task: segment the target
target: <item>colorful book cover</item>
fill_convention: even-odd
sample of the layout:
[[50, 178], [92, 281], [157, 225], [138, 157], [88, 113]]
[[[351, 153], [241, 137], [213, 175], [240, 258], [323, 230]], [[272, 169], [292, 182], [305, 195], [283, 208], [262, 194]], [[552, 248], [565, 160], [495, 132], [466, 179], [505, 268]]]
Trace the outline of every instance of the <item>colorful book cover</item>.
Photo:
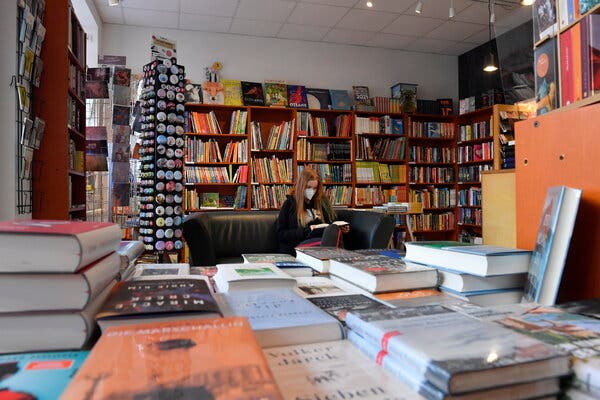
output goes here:
[[241, 84], [243, 101], [244, 105], [253, 106], [265, 106], [265, 100], [262, 83], [256, 82], [252, 82], [242, 81]]
[[185, 84], [185, 102], [196, 103], [202, 103], [202, 85], [189, 82]]
[[240, 106], [243, 104], [242, 99], [242, 94], [241, 81], [235, 80], [222, 79], [221, 81], [223, 85], [224, 89], [223, 88], [224, 94], [224, 104], [227, 105]]
[[593, 8], [597, 5], [600, 4], [600, 0], [579, 0], [579, 15], [583, 15], [584, 14]]
[[288, 101], [289, 107], [294, 108], [308, 108], [308, 104], [306, 87], [301, 85], [287, 85], [287, 89]]
[[411, 263], [405, 263], [404, 260], [396, 258], [392, 258], [382, 255], [370, 255], [360, 258], [337, 258], [333, 260], [330, 269], [330, 273], [335, 273], [336, 269], [333, 267], [338, 263], [344, 264], [353, 268], [367, 273], [371, 275], [386, 275], [402, 273], [407, 273], [425, 271], [431, 271], [432, 269], [423, 264]]
[[285, 107], [288, 105], [287, 90], [287, 86], [285, 81], [273, 80], [266, 80], [265, 83], [265, 105], [273, 107]]
[[309, 88], [307, 90], [308, 109], [331, 109], [331, 101], [329, 89]]
[[202, 193], [202, 196], [201, 207], [219, 207], [219, 193], [217, 192], [209, 192], [207, 193]]
[[315, 276], [311, 277], [296, 277], [297, 287], [301, 295], [306, 298], [318, 296], [322, 296], [343, 295], [348, 293], [334, 284], [331, 279], [323, 276]]
[[282, 399], [278, 388], [246, 318], [220, 318], [212, 319], [175, 321], [111, 328], [101, 336], [88, 357], [60, 399], [67, 400], [78, 400], [86, 398], [123, 399], [221, 399], [246, 398], [275, 400]]
[[575, 33], [573, 29], [571, 28], [560, 34], [559, 46], [560, 44], [560, 68], [561, 90], [560, 94], [561, 98], [561, 106], [569, 105], [575, 101], [575, 73], [576, 75], [575, 66], [575, 50], [573, 37]]
[[364, 105], [368, 106], [372, 104], [371, 101], [369, 94], [369, 88], [366, 86], [353, 86], [354, 104], [357, 105]]
[[374, 299], [361, 294], [343, 294], [345, 295], [327, 296], [313, 296], [307, 297], [307, 299], [321, 309], [341, 322], [345, 323], [348, 312], [360, 310], [385, 308], [389, 308], [391, 307]]
[[557, 61], [556, 38], [551, 38], [535, 49], [534, 54], [535, 62], [534, 66], [535, 70], [535, 87], [536, 95], [537, 115], [542, 115], [558, 107], [559, 99], [559, 92], [557, 82]]
[[242, 255], [245, 263], [272, 263], [290, 261], [297, 261], [292, 255], [279, 253], [246, 253]]
[[557, 20], [555, 4], [555, 0], [536, 0], [533, 6], [533, 19], [534, 41], [535, 43], [555, 33], [557, 29]]
[[346, 90], [341, 90], [329, 89], [331, 101], [331, 108], [337, 110], [350, 110], [353, 104], [352, 100]]
[[0, 398], [8, 400], [14, 399], [33, 400], [53, 400], [58, 399], [88, 355], [89, 351], [70, 351], [66, 352], [25, 353], [10, 355], [0, 355]]

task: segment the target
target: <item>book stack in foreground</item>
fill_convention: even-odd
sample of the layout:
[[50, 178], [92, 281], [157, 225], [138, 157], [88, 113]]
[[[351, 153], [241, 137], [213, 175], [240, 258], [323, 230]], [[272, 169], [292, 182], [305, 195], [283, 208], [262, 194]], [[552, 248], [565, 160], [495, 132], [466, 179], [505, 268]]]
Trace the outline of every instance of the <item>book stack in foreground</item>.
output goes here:
[[569, 373], [569, 360], [567, 355], [559, 349], [495, 324], [479, 320], [438, 305], [419, 307], [357, 311], [348, 313], [346, 321], [349, 330], [349, 340], [362, 350], [365, 354], [427, 398], [432, 399], [460, 398], [477, 399], [523, 399], [557, 395], [560, 391], [559, 379]]
[[438, 270], [440, 277], [440, 290], [451, 295], [481, 306], [516, 303], [520, 301], [523, 296], [523, 288], [526, 281], [531, 255], [530, 251], [486, 245], [478, 245], [449, 241], [437, 241], [433, 242], [406, 242], [406, 260], [427, 265]]
[[94, 331], [94, 316], [106, 298], [119, 272], [121, 260], [116, 252], [121, 238], [119, 225], [109, 223], [31, 220], [15, 220], [0, 222], [0, 240], [2, 251], [0, 259], [0, 324], [2, 331], [0, 338], [0, 353], [78, 349], [86, 343]]

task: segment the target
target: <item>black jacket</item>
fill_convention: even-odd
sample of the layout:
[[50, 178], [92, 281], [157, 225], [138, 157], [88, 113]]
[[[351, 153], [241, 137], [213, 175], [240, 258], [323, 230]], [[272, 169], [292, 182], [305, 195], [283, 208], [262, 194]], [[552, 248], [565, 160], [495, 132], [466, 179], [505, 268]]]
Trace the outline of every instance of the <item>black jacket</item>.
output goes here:
[[[295, 251], [294, 248], [300, 243], [308, 238], [311, 233], [311, 230], [309, 226], [303, 227], [298, 225], [297, 216], [296, 205], [294, 197], [288, 195], [285, 202], [282, 206], [276, 222], [276, 231], [278, 242], [278, 252], [295, 255]], [[321, 223], [332, 223], [328, 215], [324, 215], [325, 221], [317, 220], [313, 221], [309, 225]], [[310, 202], [307, 207], [313, 206]]]

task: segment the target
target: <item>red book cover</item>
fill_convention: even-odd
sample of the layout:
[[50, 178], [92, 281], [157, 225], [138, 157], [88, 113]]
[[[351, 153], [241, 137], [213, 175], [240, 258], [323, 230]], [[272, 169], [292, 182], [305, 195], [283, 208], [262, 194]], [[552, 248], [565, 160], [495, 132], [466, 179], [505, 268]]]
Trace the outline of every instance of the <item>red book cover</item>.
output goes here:
[[114, 226], [117, 224], [112, 223], [93, 222], [81, 221], [47, 220], [32, 220], [20, 219], [16, 220], [4, 221], [0, 222], [0, 232], [5, 233], [47, 234], [62, 235], [75, 235]]
[[560, 65], [561, 99], [561, 105], [564, 106], [571, 104], [574, 100], [573, 81], [573, 56], [572, 49], [573, 51], [572, 38], [572, 29], [568, 29], [560, 35], [559, 46], [560, 44]]

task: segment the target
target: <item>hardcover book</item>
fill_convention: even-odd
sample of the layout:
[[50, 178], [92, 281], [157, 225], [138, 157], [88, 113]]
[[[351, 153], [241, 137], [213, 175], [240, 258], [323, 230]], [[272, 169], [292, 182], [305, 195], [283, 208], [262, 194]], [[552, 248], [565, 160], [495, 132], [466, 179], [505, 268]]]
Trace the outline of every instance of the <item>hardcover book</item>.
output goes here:
[[238, 80], [228, 80], [224, 79], [220, 81], [223, 83], [224, 99], [224, 105], [242, 106], [242, 93], [241, 82]]
[[331, 101], [331, 108], [335, 110], [351, 110], [353, 103], [349, 95], [348, 96], [348, 91], [344, 90], [339, 90], [329, 89]]
[[167, 264], [137, 264], [135, 267], [135, 271], [129, 280], [160, 279], [164, 279], [166, 275], [171, 276], [181, 276], [190, 274], [190, 266], [186, 263], [169, 263]]
[[104, 332], [108, 327], [134, 324], [148, 322], [157, 322], [169, 319], [212, 318], [220, 316], [220, 310], [213, 298], [206, 278], [199, 276], [191, 276], [184, 278], [173, 278], [120, 282], [115, 286], [106, 302], [96, 316], [97, 321]]
[[557, 30], [557, 20], [555, 4], [554, 0], [536, 0], [533, 6], [533, 19], [534, 41], [535, 43], [545, 38], [553, 35]]
[[[401, 360], [416, 373], [420, 381], [426, 381], [444, 393], [457, 394], [565, 375], [569, 372], [569, 360], [563, 352], [541, 342], [497, 325], [491, 324], [450, 310], [438, 305], [410, 308], [382, 309], [350, 312], [346, 319], [347, 326], [371, 343], [380, 343], [389, 356]], [[435, 340], [431, 340], [431, 332], [435, 332]]]
[[308, 108], [307, 92], [305, 86], [297, 85], [287, 85], [288, 105], [292, 108]]
[[436, 287], [438, 279], [436, 270], [421, 264], [411, 263], [396, 258], [392, 258], [380, 255], [362, 256], [360, 257], [336, 258], [330, 260], [329, 272], [355, 284], [372, 293], [414, 289], [421, 288]]
[[294, 278], [280, 270], [271, 263], [246, 263], [242, 264], [217, 264], [218, 271], [214, 278], [218, 290], [223, 293], [233, 291], [248, 289], [273, 288], [291, 288], [296, 286], [296, 282]]
[[296, 258], [288, 254], [280, 253], [243, 253], [242, 256], [244, 260], [244, 263], [268, 263], [285, 262], [287, 261], [292, 262], [296, 261]]
[[262, 83], [256, 82], [252, 82], [242, 81], [241, 84], [243, 101], [244, 105], [253, 106], [265, 106], [265, 101]]
[[500, 289], [523, 288], [527, 274], [523, 273], [512, 274], [483, 277], [473, 275], [462, 272], [455, 271], [438, 268], [438, 272], [440, 279], [440, 287], [453, 290], [457, 292], [462, 292], [477, 291], [495, 289]]
[[307, 298], [319, 296], [335, 296], [348, 294], [348, 292], [337, 286], [332, 281], [332, 280], [324, 276], [314, 276], [310, 277], [296, 277], [298, 291], [303, 297]]
[[537, 115], [542, 115], [558, 107], [559, 97], [557, 69], [557, 61], [556, 38], [550, 38], [539, 46], [535, 48], [534, 55], [535, 60], [534, 64], [535, 72], [535, 85], [537, 108]]
[[331, 109], [331, 104], [330, 93], [328, 89], [308, 88], [307, 91], [308, 109]]
[[447, 241], [424, 241], [422, 242], [406, 242], [406, 260], [428, 265], [481, 276], [500, 275], [516, 273], [523, 273], [528, 271], [531, 252], [526, 250], [487, 245], [473, 245], [459, 242]]
[[224, 315], [234, 315], [247, 317], [261, 347], [270, 347], [312, 343], [344, 339], [344, 333], [343, 328], [337, 320], [297, 294], [291, 289], [268, 289], [264, 290], [247, 290], [224, 293], [222, 296], [225, 301], [224, 310]]
[[0, 355], [0, 398], [4, 399], [43, 400], [53, 400], [58, 399], [76, 372], [80, 367], [88, 355], [89, 351], [66, 351], [61, 352], [27, 353], [8, 355]]
[[319, 272], [326, 273], [329, 271], [329, 261], [331, 258], [348, 257], [354, 257], [357, 255], [353, 251], [332, 247], [313, 247], [311, 248], [296, 248], [296, 257], [298, 260], [307, 264]]
[[287, 90], [287, 86], [285, 81], [267, 80], [265, 83], [265, 105], [273, 107], [285, 107], [288, 105]]
[[215, 208], [219, 207], [219, 193], [217, 192], [206, 192], [201, 194], [201, 207], [210, 208]]
[[369, 88], [366, 86], [353, 86], [354, 103], [355, 105], [368, 106], [372, 105], [371, 100], [369, 94]]
[[282, 397], [248, 323], [244, 318], [221, 318], [215, 319], [175, 321], [112, 328], [100, 337], [87, 359], [63, 394], [62, 400], [77, 400], [88, 398], [92, 392], [94, 398], [115, 399], [217, 399], [246, 398], [278, 400]]
[[581, 197], [581, 190], [559, 185], [548, 189], [542, 212], [540, 223], [533, 252], [529, 266], [524, 296], [524, 301], [534, 301], [542, 305], [550, 305], [555, 303], [562, 276], [563, 270], [566, 260]]
[[0, 272], [47, 272], [51, 273], [66, 272], [73, 272], [110, 253], [118, 248], [121, 238], [121, 230], [117, 224], [97, 222], [38, 220], [14, 220], [0, 222], [0, 237], [5, 250], [0, 260]]
[[422, 399], [422, 397], [402, 383], [386, 374], [382, 368], [376, 366], [347, 341], [343, 340], [294, 346], [276, 347], [262, 350], [285, 399], [333, 399], [340, 398], [340, 394], [344, 392], [344, 397], [354, 397], [373, 400], [395, 400]]
[[523, 295], [523, 288], [496, 289], [478, 290], [477, 291], [461, 292], [455, 291], [451, 289], [440, 287], [440, 290], [448, 295], [456, 297], [464, 301], [469, 302], [482, 307], [518, 303], [521, 299]]
[[390, 308], [390, 306], [362, 294], [344, 294], [334, 296], [330, 295], [322, 296], [307, 296], [308, 300], [323, 310], [343, 323], [345, 322], [348, 312], [367, 309]]

